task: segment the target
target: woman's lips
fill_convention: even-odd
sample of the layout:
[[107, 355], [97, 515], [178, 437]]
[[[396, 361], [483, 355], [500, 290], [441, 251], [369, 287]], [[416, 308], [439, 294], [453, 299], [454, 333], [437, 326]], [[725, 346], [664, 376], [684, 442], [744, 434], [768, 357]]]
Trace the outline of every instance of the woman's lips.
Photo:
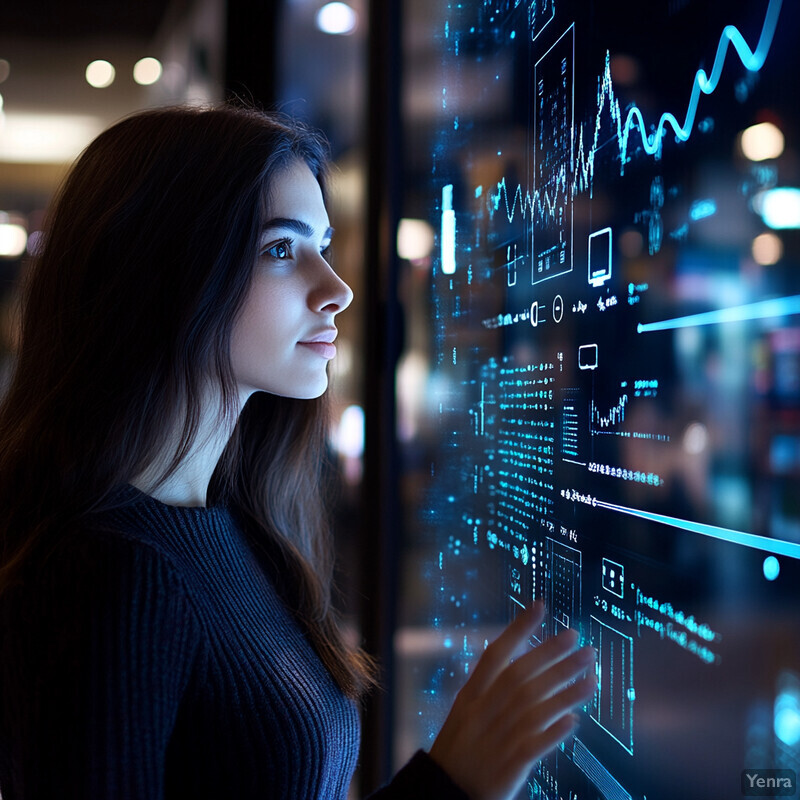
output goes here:
[[309, 349], [326, 359], [331, 359], [335, 357], [336, 353], [336, 346], [330, 342], [317, 341], [319, 342], [298, 342], [299, 345]]

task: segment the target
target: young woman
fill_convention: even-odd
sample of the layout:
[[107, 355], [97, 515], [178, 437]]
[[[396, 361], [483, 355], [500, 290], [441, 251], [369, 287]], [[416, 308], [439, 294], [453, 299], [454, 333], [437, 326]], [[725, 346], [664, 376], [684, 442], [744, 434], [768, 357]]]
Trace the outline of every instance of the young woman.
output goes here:
[[[21, 346], [11, 386], [0, 412], [0, 786], [4, 800], [91, 798], [345, 798], [360, 746], [357, 699], [373, 683], [370, 660], [345, 641], [330, 602], [331, 556], [320, 487], [328, 361], [335, 355], [336, 318], [353, 296], [326, 258], [332, 235], [325, 204], [326, 155], [319, 137], [296, 122], [250, 110], [223, 108], [150, 110], [125, 119], [98, 137], [78, 160], [52, 208], [43, 249], [37, 256], [25, 290]], [[512, 798], [534, 762], [569, 734], [576, 722], [570, 711], [588, 699], [594, 688], [591, 648], [577, 649], [574, 631], [558, 636], [511, 662], [544, 612], [537, 604], [490, 645], [459, 695], [429, 754], [422, 751], [375, 797]]]

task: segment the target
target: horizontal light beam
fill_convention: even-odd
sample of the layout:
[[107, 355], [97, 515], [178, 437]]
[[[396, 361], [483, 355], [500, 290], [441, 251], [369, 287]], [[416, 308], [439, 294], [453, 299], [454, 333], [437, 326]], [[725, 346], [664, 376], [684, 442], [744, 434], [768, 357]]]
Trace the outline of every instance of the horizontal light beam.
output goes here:
[[595, 505], [611, 510], [645, 519], [714, 538], [776, 554], [800, 559], [800, 544], [744, 532], [654, 513], [622, 506], [597, 500]]
[[782, 297], [739, 306], [649, 323], [638, 323], [636, 332], [641, 333], [740, 321], [786, 316], [800, 313], [800, 295]]

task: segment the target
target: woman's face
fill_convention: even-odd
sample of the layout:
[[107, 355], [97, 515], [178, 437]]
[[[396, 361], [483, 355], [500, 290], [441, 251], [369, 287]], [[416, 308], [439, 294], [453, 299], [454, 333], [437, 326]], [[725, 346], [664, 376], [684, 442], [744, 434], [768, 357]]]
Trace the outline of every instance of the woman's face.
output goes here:
[[320, 396], [328, 386], [326, 364], [337, 353], [333, 342], [337, 333], [334, 323], [336, 315], [351, 303], [353, 292], [331, 268], [324, 255], [330, 244], [332, 233], [319, 184], [306, 164], [299, 160], [277, 176], [273, 184], [268, 205], [268, 219], [262, 230], [259, 254], [250, 291], [232, 332], [231, 353], [233, 369], [241, 393], [246, 396], [259, 390], [283, 396], [308, 399]]

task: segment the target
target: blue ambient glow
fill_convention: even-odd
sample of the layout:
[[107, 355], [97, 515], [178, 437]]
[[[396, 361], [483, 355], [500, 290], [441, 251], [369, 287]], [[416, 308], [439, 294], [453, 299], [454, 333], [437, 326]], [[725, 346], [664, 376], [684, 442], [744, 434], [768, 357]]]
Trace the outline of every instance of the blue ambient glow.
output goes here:
[[786, 745], [792, 747], [800, 743], [800, 700], [795, 693], [788, 691], [783, 691], [776, 697], [774, 716], [774, 733]]
[[716, 204], [714, 200], [707, 199], [705, 200], [696, 201], [691, 207], [690, 214], [692, 220], [697, 221], [712, 216], [716, 214], [717, 208]]

